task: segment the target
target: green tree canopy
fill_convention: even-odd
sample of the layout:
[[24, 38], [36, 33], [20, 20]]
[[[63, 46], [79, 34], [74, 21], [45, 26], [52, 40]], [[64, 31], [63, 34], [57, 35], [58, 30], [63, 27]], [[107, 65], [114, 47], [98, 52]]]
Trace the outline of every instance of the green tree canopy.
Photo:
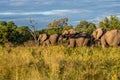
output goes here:
[[103, 21], [99, 22], [99, 27], [102, 27], [108, 30], [116, 29], [120, 29], [120, 21], [118, 17], [116, 16], [111, 16], [109, 17], [105, 17]]
[[96, 25], [93, 23], [89, 23], [88, 28], [87, 26], [87, 31], [85, 31], [91, 34], [96, 28]]
[[77, 26], [75, 28], [76, 31], [81, 32], [85, 32], [92, 33], [95, 28], [96, 30], [96, 27], [94, 23], [90, 23], [84, 20], [82, 22], [81, 20], [79, 24], [77, 24]]
[[7, 22], [5, 21], [0, 21], [0, 27], [5, 26], [7, 26]]
[[73, 29], [73, 26], [71, 25], [66, 25], [68, 26], [64, 26], [63, 30], [66, 30]]
[[22, 43], [31, 39], [32, 39], [32, 37], [29, 31], [27, 30], [29, 30], [28, 26], [21, 26], [17, 28], [16, 31], [18, 31], [20, 35], [19, 34], [19, 38], [18, 38], [21, 43]]
[[0, 35], [1, 39], [0, 37], [0, 43], [3, 44], [7, 42], [10, 42], [16, 44], [18, 43], [19, 33], [20, 32], [18, 32], [14, 29], [10, 27], [6, 26], [2, 26], [4, 27], [0, 27]]
[[50, 28], [52, 29], [48, 29], [47, 28], [46, 33], [51, 34], [62, 34], [62, 32], [63, 28]]
[[26, 41], [30, 40], [31, 36], [29, 32], [28, 31], [29, 28], [26, 26], [17, 27], [13, 21], [9, 21], [7, 24], [7, 22], [3, 22], [2, 20], [0, 30], [0, 44], [8, 43], [9, 42], [15, 44], [20, 44], [25, 42]]
[[76, 31], [80, 31], [80, 32], [85, 30], [88, 26], [88, 22], [84, 20], [82, 22], [81, 20], [79, 24], [77, 24], [77, 26], [75, 28]]
[[12, 28], [14, 29], [18, 28], [17, 27], [13, 21], [9, 21], [7, 24], [7, 26]]

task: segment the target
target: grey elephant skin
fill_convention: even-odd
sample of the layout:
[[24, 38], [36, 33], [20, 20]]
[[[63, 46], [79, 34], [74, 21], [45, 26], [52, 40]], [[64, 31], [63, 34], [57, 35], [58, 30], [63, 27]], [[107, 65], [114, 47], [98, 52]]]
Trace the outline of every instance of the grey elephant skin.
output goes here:
[[85, 33], [79, 33], [75, 31], [72, 29], [68, 30], [65, 30], [62, 35], [64, 36], [62, 37], [67, 39], [65, 40], [68, 40], [68, 48], [73, 47], [71, 48], [78, 46], [82, 46], [80, 47], [87, 46], [90, 44], [90, 40], [91, 38], [89, 34]]
[[44, 34], [40, 34], [38, 38], [39, 46], [41, 42], [41, 45], [46, 46], [47, 44], [47, 46], [51, 44], [51, 45], [55, 45], [61, 43], [62, 43], [62, 38], [60, 34], [55, 34], [49, 35], [45, 33]]
[[106, 31], [104, 28], [97, 28], [94, 32], [93, 30], [93, 34], [92, 34], [95, 40], [101, 41], [100, 42], [103, 48], [105, 48], [107, 46], [117, 46], [115, 47], [120, 46], [120, 30], [115, 29], [115, 30]]

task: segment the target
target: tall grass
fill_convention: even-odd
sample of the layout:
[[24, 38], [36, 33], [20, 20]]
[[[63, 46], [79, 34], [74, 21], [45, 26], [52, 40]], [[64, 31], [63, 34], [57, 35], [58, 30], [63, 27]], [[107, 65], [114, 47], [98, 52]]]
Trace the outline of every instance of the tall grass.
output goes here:
[[67, 48], [62, 46], [58, 46], [38, 47], [23, 47], [17, 46], [19, 47], [10, 47], [8, 48], [0, 47], [0, 80], [120, 80], [120, 48], [104, 48], [106, 49], [87, 47], [80, 47], [67, 49]]

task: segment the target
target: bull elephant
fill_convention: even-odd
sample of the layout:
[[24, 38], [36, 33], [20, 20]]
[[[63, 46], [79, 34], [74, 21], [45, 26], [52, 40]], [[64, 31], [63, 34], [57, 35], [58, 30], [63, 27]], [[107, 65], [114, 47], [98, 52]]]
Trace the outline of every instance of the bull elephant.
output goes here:
[[120, 44], [120, 30], [115, 29], [115, 30], [106, 31], [104, 28], [97, 28], [94, 32], [93, 30], [93, 34], [92, 34], [95, 40], [100, 41], [100, 42], [102, 46], [102, 48], [105, 48], [107, 46], [119, 46]]
[[40, 41], [43, 46], [50, 45], [51, 44], [52, 45], [61, 44], [62, 42], [62, 38], [60, 34], [57, 34], [49, 35], [45, 33], [44, 34], [40, 34], [38, 38], [38, 42], [40, 43]]
[[81, 46], [86, 46], [90, 44], [90, 42], [91, 38], [89, 34], [85, 33], [79, 33], [75, 31], [72, 29], [68, 30], [65, 30], [62, 35], [63, 35], [63, 37], [67, 39], [69, 43], [68, 48], [72, 47]]

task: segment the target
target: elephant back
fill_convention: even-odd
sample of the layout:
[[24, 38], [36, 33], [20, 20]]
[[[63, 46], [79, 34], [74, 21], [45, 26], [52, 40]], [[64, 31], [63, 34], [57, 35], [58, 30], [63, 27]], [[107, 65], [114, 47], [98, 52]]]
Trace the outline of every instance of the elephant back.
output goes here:
[[90, 36], [89, 34], [82, 32], [74, 34], [70, 37], [73, 38], [82, 38], [80, 37], [85, 38], [86, 38]]

